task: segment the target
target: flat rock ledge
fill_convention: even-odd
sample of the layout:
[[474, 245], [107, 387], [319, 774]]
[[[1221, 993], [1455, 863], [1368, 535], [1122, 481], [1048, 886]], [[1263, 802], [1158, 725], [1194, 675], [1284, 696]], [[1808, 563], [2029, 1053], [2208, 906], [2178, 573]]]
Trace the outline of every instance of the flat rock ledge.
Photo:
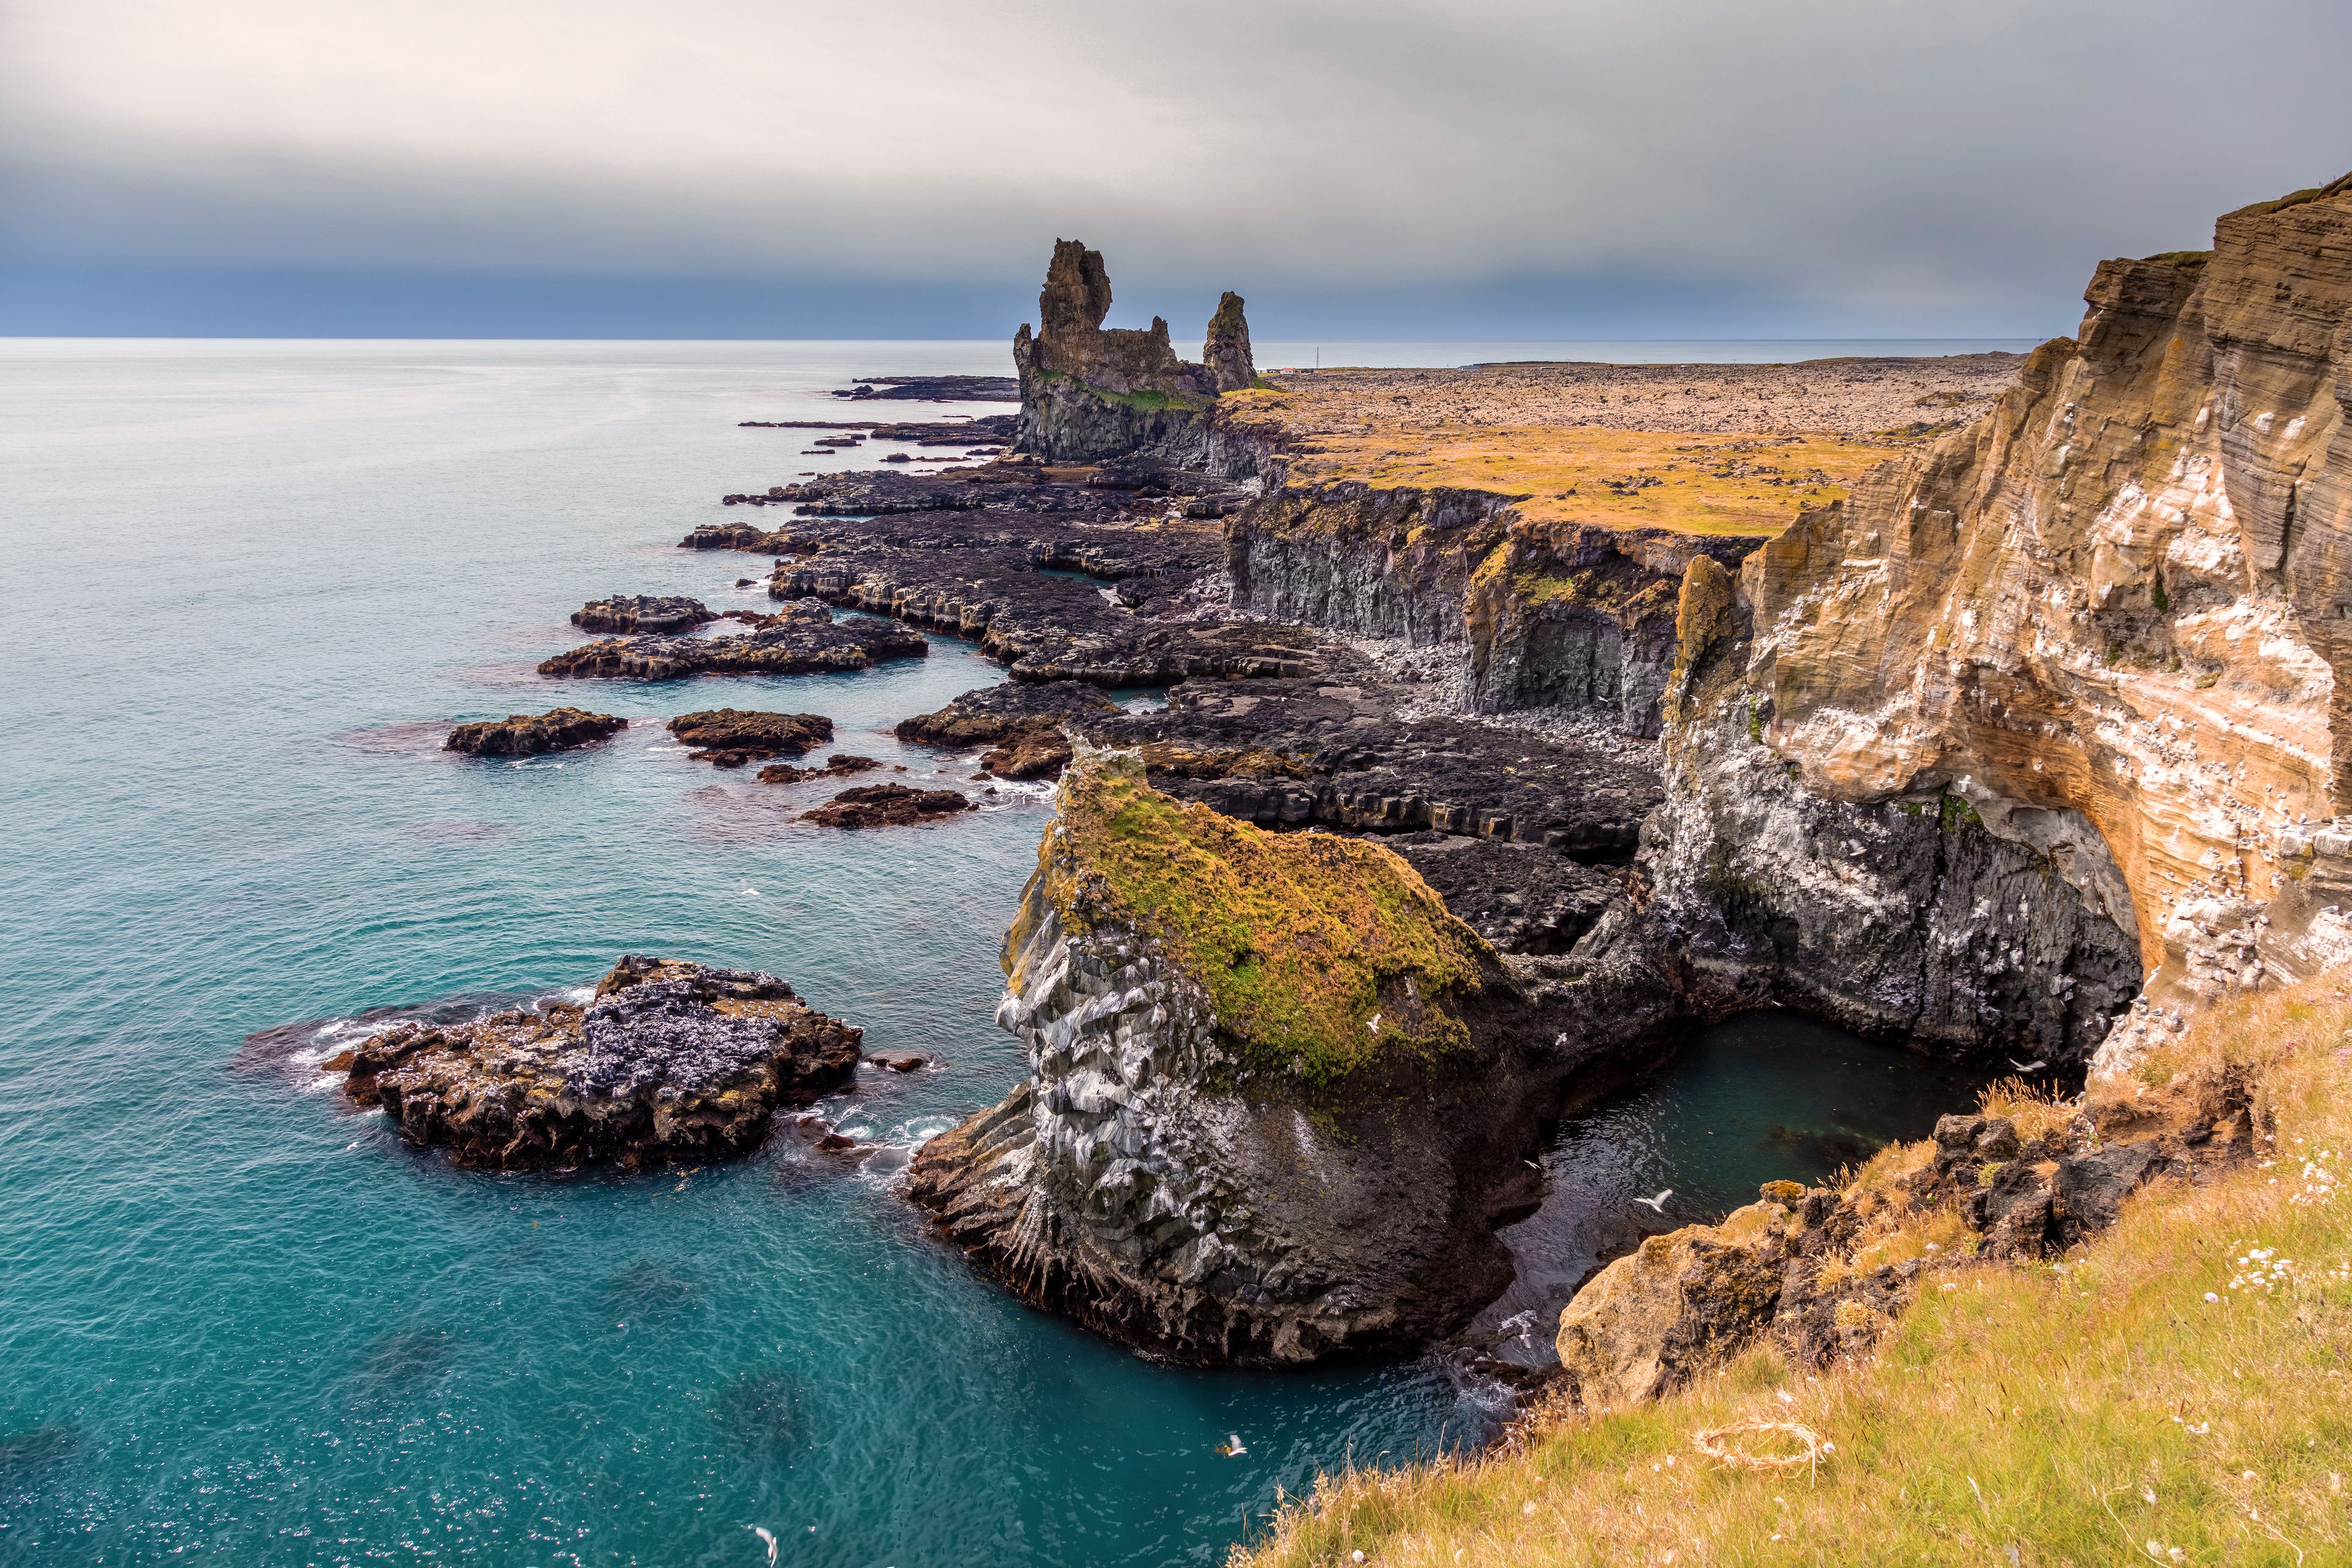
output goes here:
[[854, 1080], [863, 1031], [808, 1007], [785, 982], [769, 973], [631, 955], [622, 957], [585, 1007], [565, 1004], [510, 1011], [461, 1026], [402, 1025], [373, 1038], [354, 1052], [343, 1089], [355, 1105], [382, 1107], [408, 1142], [449, 1148], [460, 1165], [513, 1171], [723, 1160], [746, 1153], [764, 1142], [778, 1105], [802, 1103]]
[[900, 740], [953, 747], [985, 744], [991, 747], [982, 760], [982, 772], [1003, 779], [1019, 780], [1056, 777], [1072, 759], [1073, 750], [1064, 728], [1069, 721], [1082, 716], [1105, 717], [1118, 714], [1119, 706], [1094, 686], [1072, 679], [1034, 684], [1008, 682], [962, 694], [941, 710], [899, 721], [894, 731]]
[[756, 624], [754, 629], [741, 634], [712, 637], [642, 635], [603, 639], [548, 658], [537, 668], [543, 677], [665, 680], [708, 674], [787, 675], [861, 670], [885, 659], [927, 656], [928, 639], [905, 626], [879, 620], [834, 621], [831, 611], [815, 600], [803, 600]]
[[614, 595], [590, 602], [570, 616], [572, 625], [592, 632], [625, 634], [680, 632], [719, 618], [698, 599], [683, 596]]
[[627, 720], [566, 705], [539, 715], [511, 714], [503, 720], [461, 724], [453, 729], [443, 745], [445, 750], [480, 756], [525, 756], [574, 749], [595, 743], [627, 727]]
[[671, 720], [667, 728], [682, 744], [691, 749], [692, 760], [709, 762], [721, 768], [737, 768], [751, 762], [782, 756], [797, 757], [817, 744], [833, 740], [833, 721], [822, 715], [728, 709], [686, 713]]
[[855, 754], [833, 753], [823, 768], [805, 768], [788, 763], [777, 763], [762, 768], [758, 775], [760, 782], [766, 784], [791, 784], [821, 778], [846, 776], [879, 769], [884, 765], [876, 759]]
[[854, 829], [914, 825], [935, 821], [977, 807], [970, 797], [955, 790], [927, 790], [890, 784], [846, 789], [823, 805], [803, 815], [801, 820], [825, 826]]

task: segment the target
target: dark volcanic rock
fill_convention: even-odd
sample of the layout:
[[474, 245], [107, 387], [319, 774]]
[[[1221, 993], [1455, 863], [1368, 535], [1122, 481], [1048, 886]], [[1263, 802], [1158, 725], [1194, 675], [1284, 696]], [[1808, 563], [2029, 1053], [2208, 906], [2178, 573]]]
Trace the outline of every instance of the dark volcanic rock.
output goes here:
[[571, 623], [583, 629], [601, 633], [663, 633], [687, 630], [719, 617], [698, 599], [683, 596], [615, 595], [589, 603], [570, 616]]
[[682, 744], [694, 749], [693, 760], [709, 761], [722, 768], [739, 767], [751, 761], [778, 756], [797, 756], [833, 737], [833, 721], [824, 716], [729, 709], [688, 713], [670, 720], [667, 729]]
[[859, 377], [854, 388], [835, 391], [835, 396], [856, 400], [878, 399], [940, 402], [978, 401], [1014, 402], [1021, 397], [1019, 382], [1013, 377], [954, 374], [924, 376], [906, 375]]
[[845, 776], [878, 769], [882, 764], [875, 759], [853, 754], [834, 753], [823, 768], [805, 768], [781, 763], [763, 768], [758, 776], [761, 783], [790, 784], [824, 777]]
[[627, 727], [627, 720], [571, 707], [559, 707], [541, 715], [511, 714], [502, 721], [461, 724], [451, 731], [443, 749], [476, 755], [506, 756], [531, 755], [589, 745]]
[[1534, 845], [1426, 832], [1390, 837], [1382, 841], [1409, 862], [1444, 900], [1449, 910], [1504, 952], [1565, 954], [1624, 890], [1617, 878]]
[[539, 665], [539, 673], [549, 676], [662, 680], [704, 674], [782, 675], [863, 669], [882, 659], [926, 656], [928, 641], [904, 627], [873, 620], [836, 622], [820, 603], [795, 605], [750, 633], [719, 637], [640, 636], [600, 640], [550, 658]]
[[1265, 826], [1313, 826], [1397, 834], [1424, 829], [1536, 845], [1598, 864], [1622, 863], [1633, 855], [1643, 818], [1663, 795], [1655, 770], [1637, 751], [1558, 742], [1465, 719], [1395, 717], [1412, 696], [1408, 689], [1382, 684], [1360, 667], [1356, 680], [1267, 680], [1246, 684], [1190, 681], [1171, 690], [1167, 709], [1087, 723], [1087, 739], [1104, 745], [1139, 746], [1155, 787]]
[[1038, 684], [1010, 682], [965, 693], [938, 711], [899, 721], [895, 731], [898, 739], [953, 747], [986, 744], [993, 747], [982, 760], [982, 770], [1009, 780], [1052, 776], [1066, 765], [1072, 754], [1063, 724], [1078, 715], [1105, 715], [1118, 712], [1118, 705], [1095, 687], [1072, 680]]
[[381, 1105], [411, 1142], [452, 1146], [459, 1163], [502, 1169], [572, 1168], [604, 1159], [632, 1166], [657, 1161], [702, 1161], [740, 1155], [764, 1140], [776, 1105], [801, 1102], [853, 1079], [862, 1031], [809, 1008], [786, 983], [770, 974], [633, 956], [621, 959], [585, 1008], [564, 1004], [507, 1012], [465, 1026], [402, 1025], [371, 1039], [356, 1052], [344, 1089], [356, 1104]]
[[898, 784], [880, 784], [848, 789], [803, 816], [801, 820], [829, 826], [854, 829], [910, 825], [931, 821], [976, 807], [971, 798], [954, 790], [924, 790]]

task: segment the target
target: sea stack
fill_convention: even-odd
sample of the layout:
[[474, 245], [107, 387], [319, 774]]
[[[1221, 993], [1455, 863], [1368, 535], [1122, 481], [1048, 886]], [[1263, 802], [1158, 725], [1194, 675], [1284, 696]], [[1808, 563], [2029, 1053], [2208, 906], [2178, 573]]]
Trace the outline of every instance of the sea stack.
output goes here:
[[1036, 334], [1024, 322], [1013, 342], [1024, 404], [1016, 448], [1054, 463], [1082, 464], [1145, 453], [1190, 467], [1217, 471], [1220, 444], [1207, 415], [1218, 395], [1251, 387], [1256, 380], [1243, 300], [1225, 291], [1205, 335], [1202, 364], [1179, 359], [1163, 317], [1144, 330], [1103, 328], [1113, 297], [1103, 257], [1078, 241], [1057, 239], [1041, 295]]
[[1199, 1363], [1297, 1364], [1342, 1349], [1407, 1349], [1466, 1320], [1511, 1278], [1493, 1223], [1532, 1204], [1522, 1160], [1570, 1072], [1632, 1042], [1637, 1028], [1560, 1029], [1568, 988], [1527, 984], [1398, 857], [1370, 842], [1318, 833], [1276, 835], [1154, 792], [1132, 761], [1097, 756], [1072, 768], [1003, 953], [1009, 986], [998, 1020], [1023, 1040], [1032, 1072], [1007, 1100], [922, 1148], [909, 1189], [951, 1238], [1026, 1299], [1154, 1352]]

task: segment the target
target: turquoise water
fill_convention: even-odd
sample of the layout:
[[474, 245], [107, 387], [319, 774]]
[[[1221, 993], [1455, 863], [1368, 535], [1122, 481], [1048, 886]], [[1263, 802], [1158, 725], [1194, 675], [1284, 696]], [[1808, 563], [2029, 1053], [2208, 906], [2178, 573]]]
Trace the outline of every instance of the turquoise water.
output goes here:
[[[960, 779], [970, 767], [889, 739], [887, 726], [997, 675], [964, 646], [852, 677], [635, 686], [540, 681], [534, 661], [574, 641], [567, 612], [606, 592], [695, 593], [718, 608], [759, 605], [755, 561], [671, 548], [728, 491], [777, 483], [805, 468], [794, 433], [735, 429], [737, 419], [826, 416], [824, 389], [858, 372], [1004, 370], [997, 344], [16, 343], [0, 345], [8, 601], [0, 1066], [0, 1562], [758, 1563], [767, 1529], [795, 1564], [1212, 1563], [1276, 1493], [1342, 1461], [1425, 1454], [1483, 1428], [1493, 1403], [1421, 1363], [1272, 1377], [1158, 1368], [1008, 1300], [929, 1238], [888, 1181], [918, 1139], [1000, 1096], [1021, 1070], [1013, 1043], [992, 1027], [997, 945], [1048, 811], [1033, 789], [940, 827], [850, 836], [797, 826], [783, 809], [825, 790], [779, 791], [686, 761], [657, 721], [723, 703], [829, 713], [841, 748]], [[888, 1147], [862, 1167], [824, 1162], [789, 1138], [735, 1166], [631, 1178], [503, 1178], [456, 1171], [341, 1108], [302, 1062], [320, 1037], [281, 1026], [387, 1006], [589, 984], [625, 950], [772, 969], [885, 1050], [925, 1050], [945, 1065], [908, 1078], [877, 1073], [826, 1110]], [[643, 721], [603, 749], [519, 763], [456, 759], [436, 749], [446, 724], [565, 700]]]

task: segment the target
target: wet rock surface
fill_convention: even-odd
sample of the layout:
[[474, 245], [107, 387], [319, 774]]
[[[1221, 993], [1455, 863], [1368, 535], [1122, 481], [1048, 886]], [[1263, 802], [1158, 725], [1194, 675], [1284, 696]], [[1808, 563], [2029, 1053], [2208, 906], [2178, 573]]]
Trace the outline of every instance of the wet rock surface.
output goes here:
[[777, 1106], [801, 1102], [854, 1079], [862, 1031], [808, 1007], [786, 983], [771, 974], [630, 955], [619, 960], [585, 1007], [560, 1003], [505, 1012], [468, 1024], [404, 1024], [373, 1037], [354, 1052], [343, 1090], [356, 1105], [381, 1106], [410, 1142], [450, 1147], [459, 1163], [504, 1170], [571, 1169], [603, 1161], [624, 1165], [721, 1159], [744, 1154], [766, 1138]]
[[672, 719], [667, 728], [684, 745], [692, 749], [693, 760], [710, 762], [721, 768], [740, 767], [752, 761], [782, 756], [799, 756], [817, 744], [833, 740], [834, 726], [829, 717], [730, 709], [692, 712]]
[[898, 739], [950, 747], [990, 746], [981, 763], [983, 772], [1003, 779], [1021, 780], [1057, 776], [1074, 754], [1064, 727], [1074, 718], [1118, 713], [1118, 707], [1097, 688], [1072, 680], [1036, 684], [1009, 682], [963, 694], [940, 710], [899, 721], [895, 731]]
[[935, 821], [976, 808], [972, 799], [955, 790], [926, 790], [900, 784], [878, 784], [848, 789], [802, 816], [801, 820], [835, 828], [860, 829], [914, 825]]
[[761, 783], [788, 784], [825, 777], [846, 776], [879, 769], [883, 764], [875, 759], [855, 754], [834, 753], [823, 768], [806, 768], [787, 764], [774, 764], [761, 769], [758, 776]]
[[555, 677], [667, 680], [694, 676], [738, 674], [784, 675], [858, 670], [887, 658], [924, 657], [929, 646], [925, 638], [903, 626], [870, 620], [835, 621], [824, 605], [812, 602], [791, 605], [744, 634], [706, 637], [635, 636], [603, 639], [548, 658], [538, 667], [540, 674]]
[[570, 616], [571, 624], [584, 630], [604, 633], [668, 633], [687, 630], [719, 618], [700, 600], [683, 596], [615, 595], [588, 603]]
[[526, 756], [577, 748], [595, 743], [627, 727], [627, 720], [572, 707], [559, 707], [541, 715], [511, 714], [503, 720], [463, 724], [452, 729], [444, 744], [445, 750], [482, 756]]

